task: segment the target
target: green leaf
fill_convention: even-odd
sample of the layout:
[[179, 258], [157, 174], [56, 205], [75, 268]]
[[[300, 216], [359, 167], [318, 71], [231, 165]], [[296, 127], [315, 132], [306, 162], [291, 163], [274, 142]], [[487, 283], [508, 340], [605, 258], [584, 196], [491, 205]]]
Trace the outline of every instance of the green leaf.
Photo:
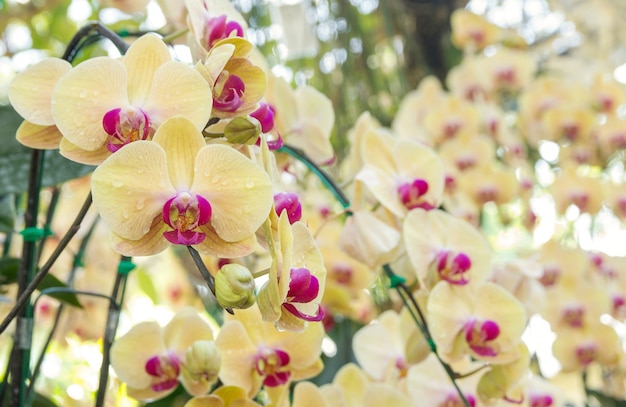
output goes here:
[[48, 398], [38, 393], [36, 393], [32, 403], [31, 406], [34, 407], [58, 407], [58, 405]]
[[11, 194], [0, 197], [0, 233], [11, 233], [14, 231], [14, 227], [16, 215], [15, 204], [15, 197]]
[[0, 258], [0, 285], [6, 285], [14, 283], [17, 281], [17, 276], [20, 264], [20, 258], [15, 258], [6, 257], [4, 258]]
[[[15, 138], [16, 132], [22, 121], [21, 117], [17, 114], [11, 106], [0, 106], [0, 196], [27, 191], [31, 154], [32, 150], [20, 144]], [[57, 150], [46, 151], [42, 182], [42, 186], [52, 186], [87, 174], [93, 171], [94, 167], [72, 162], [61, 156]]]
[[147, 403], [142, 406], [146, 407], [182, 407], [191, 397], [185, 391], [182, 386], [178, 386], [176, 390], [165, 398], [158, 400], [154, 402]]
[[[12, 258], [8, 257], [0, 259], [0, 285], [5, 285], [17, 282], [17, 278], [21, 261], [19, 258]], [[47, 295], [67, 304], [77, 307], [82, 308], [82, 306], [78, 300], [76, 294], [69, 292], [48, 293]], [[68, 288], [67, 285], [51, 274], [47, 274], [43, 279], [37, 289], [41, 291], [50, 288]]]
[[151, 299], [154, 304], [158, 303], [158, 294], [150, 276], [143, 268], [139, 268], [135, 274], [138, 280], [138, 284], [141, 290]]

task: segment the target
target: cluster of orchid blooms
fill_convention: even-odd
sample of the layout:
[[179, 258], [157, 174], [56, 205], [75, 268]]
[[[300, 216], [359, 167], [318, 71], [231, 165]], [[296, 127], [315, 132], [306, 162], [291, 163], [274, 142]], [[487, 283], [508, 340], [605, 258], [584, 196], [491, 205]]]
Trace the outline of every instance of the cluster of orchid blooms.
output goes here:
[[[25, 120], [16, 136], [22, 144], [38, 149], [57, 149], [70, 160], [97, 166], [90, 180], [94, 205], [110, 232], [110, 245], [123, 256], [152, 256], [174, 245], [191, 246], [214, 266], [216, 300], [231, 312], [217, 331], [198, 310], [185, 306], [163, 328], [157, 322], [142, 322], [114, 341], [110, 362], [131, 397], [144, 401], [166, 397], [180, 385], [194, 397], [185, 406], [276, 406], [387, 405], [473, 406], [563, 406], [565, 392], [530, 371], [531, 353], [521, 338], [532, 315], [539, 314], [549, 321], [557, 337], [552, 350], [565, 371], [582, 371], [598, 363], [618, 382], [625, 372], [622, 344], [614, 328], [599, 320], [606, 313], [621, 322], [626, 314], [625, 260], [566, 246], [554, 240], [516, 258], [498, 258], [480, 227], [481, 212], [491, 204], [504, 214], [513, 202], [521, 212], [522, 226], [531, 231], [537, 221], [530, 202], [539, 189], [552, 195], [559, 215], [573, 205], [582, 213], [596, 214], [604, 203], [619, 217], [626, 216], [626, 183], [605, 188], [596, 167], [626, 145], [626, 121], [616, 112], [626, 100], [625, 88], [600, 76], [588, 86], [549, 75], [537, 76], [537, 64], [530, 53], [520, 50], [521, 39], [462, 9], [453, 15], [454, 42], [467, 53], [462, 63], [449, 74], [447, 92], [435, 78], [428, 78], [404, 99], [390, 129], [363, 113], [349, 135], [352, 150], [337, 164], [329, 140], [335, 117], [330, 101], [311, 86], [294, 89], [270, 72], [245, 36], [246, 22], [225, 0], [187, 0], [189, 39], [195, 66], [173, 60], [168, 46], [157, 35], [145, 34], [132, 43], [122, 58], [94, 57], [75, 66], [56, 57], [43, 60], [17, 76], [10, 86], [10, 102]], [[337, 372], [333, 382], [319, 387], [306, 380], [322, 372], [321, 345], [337, 314], [366, 324], [352, 339], [358, 365], [348, 364]], [[342, 213], [315, 182], [292, 182], [304, 171], [284, 150], [303, 152], [317, 166], [332, 164], [351, 199]], [[369, 290], [385, 269], [401, 280], [413, 298], [404, 305], [391, 292], [392, 308], [378, 315]], [[557, 174], [550, 186], [539, 186], [527, 152], [547, 142], [561, 145]], [[510, 99], [518, 101], [514, 116], [502, 106]], [[255, 286], [261, 273], [268, 279], [260, 288]]]

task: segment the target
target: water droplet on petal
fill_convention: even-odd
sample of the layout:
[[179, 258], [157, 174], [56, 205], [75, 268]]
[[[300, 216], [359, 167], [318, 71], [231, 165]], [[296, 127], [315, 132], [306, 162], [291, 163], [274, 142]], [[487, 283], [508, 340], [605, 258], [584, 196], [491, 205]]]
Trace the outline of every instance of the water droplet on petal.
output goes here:
[[246, 181], [246, 184], [245, 184], [248, 189], [250, 189], [254, 187], [254, 181], [250, 179]]
[[[211, 180], [212, 183], [216, 183], [220, 181], [220, 177], [219, 175], [215, 175]], [[204, 174], [207, 175], [208, 177], [208, 174]]]
[[136, 203], [136, 209], [139, 210], [143, 209], [145, 205], [145, 201], [142, 197], [141, 199], [138, 199]]
[[113, 180], [112, 182], [112, 186], [118, 188], [123, 186], [123, 183], [121, 181], [117, 180]]
[[84, 90], [83, 90], [79, 92], [79, 97], [81, 98], [85, 98], [87, 96], [87, 92]]
[[228, 185], [228, 181], [227, 180], [223, 180], [221, 183], [222, 186], [224, 186]]
[[127, 211], [123, 211], [122, 216], [124, 219], [128, 219], [129, 217], [129, 215]]

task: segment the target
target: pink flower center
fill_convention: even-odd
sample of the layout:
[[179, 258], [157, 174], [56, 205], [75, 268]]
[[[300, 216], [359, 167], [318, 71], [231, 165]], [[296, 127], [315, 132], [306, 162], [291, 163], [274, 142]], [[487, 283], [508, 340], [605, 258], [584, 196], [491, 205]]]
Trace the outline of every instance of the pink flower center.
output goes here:
[[138, 140], [144, 140], [148, 139], [153, 131], [150, 126], [150, 122], [146, 113], [141, 109], [132, 107], [128, 107], [124, 109], [118, 108], [111, 110], [104, 115], [103, 120], [103, 127], [106, 133], [110, 135], [107, 148], [111, 153], [115, 152], [125, 145]]
[[544, 267], [543, 274], [539, 280], [542, 285], [546, 287], [554, 286], [560, 278], [561, 274], [561, 270], [559, 266], [555, 265], [546, 265]]
[[[465, 407], [465, 403], [463, 402], [458, 394], [449, 394], [444, 401], [436, 407]], [[464, 395], [467, 401], [471, 407], [476, 407], [476, 398], [471, 395]]]
[[324, 317], [324, 312], [319, 303], [316, 315], [310, 315], [301, 311], [295, 304], [306, 304], [316, 299], [319, 293], [319, 283], [318, 278], [311, 274], [309, 270], [305, 268], [294, 268], [290, 270], [290, 276], [289, 291], [282, 307], [295, 316], [306, 321], [321, 321]]
[[587, 210], [589, 203], [589, 196], [586, 192], [582, 191], [572, 191], [569, 195], [570, 202], [577, 206], [580, 210], [580, 211], [584, 212]]
[[455, 285], [466, 285], [469, 281], [465, 273], [472, 267], [471, 259], [463, 252], [456, 253], [452, 251], [444, 250], [438, 253], [435, 259], [435, 265], [437, 273], [441, 279]]
[[593, 362], [598, 356], [598, 348], [596, 344], [592, 342], [588, 342], [582, 344], [577, 347], [575, 351], [576, 353], [576, 357], [578, 361], [581, 365], [586, 366]]
[[584, 307], [578, 304], [565, 307], [562, 311], [561, 316], [562, 321], [567, 325], [571, 327], [578, 328], [583, 326], [585, 310]]
[[177, 356], [172, 352], [168, 352], [170, 353], [154, 356], [147, 361], [145, 365], [145, 371], [154, 378], [150, 388], [155, 391], [164, 391], [172, 389], [178, 385], [178, 377], [180, 373], [180, 362]]
[[347, 264], [340, 263], [333, 266], [331, 270], [333, 278], [337, 283], [344, 285], [349, 285], [352, 279], [352, 276], [354, 272], [351, 266]]
[[410, 210], [417, 208], [421, 208], [427, 210], [433, 209], [435, 207], [422, 198], [428, 191], [429, 187], [428, 182], [422, 179], [414, 179], [413, 181], [404, 183], [397, 187], [397, 191], [401, 201], [406, 208]]
[[258, 109], [251, 113], [250, 112], [250, 116], [253, 117], [259, 121], [261, 125], [261, 130], [263, 133], [267, 133], [273, 129], [275, 125], [274, 120], [275, 113], [275, 109], [269, 103], [261, 102]]
[[174, 230], [163, 232], [164, 237], [173, 244], [192, 245], [201, 243], [206, 237], [205, 233], [199, 232], [198, 227], [208, 223], [211, 217], [212, 211], [210, 204], [206, 199], [199, 195], [192, 195], [187, 192], [182, 192], [171, 198], [164, 205], [162, 213], [164, 222]]
[[275, 387], [287, 383], [291, 375], [291, 373], [288, 368], [290, 358], [288, 354], [282, 350], [261, 348], [255, 358], [254, 366], [257, 372], [260, 376], [265, 377], [263, 384], [270, 387]]
[[471, 350], [481, 356], [496, 356], [498, 352], [496, 345], [497, 344], [489, 343], [498, 337], [500, 333], [500, 329], [498, 324], [491, 320], [482, 321], [474, 320], [465, 324], [465, 338]]
[[289, 192], [282, 192], [274, 195], [274, 201], [275, 209], [276, 213], [280, 216], [283, 211], [286, 211], [290, 224], [292, 224], [301, 219], [302, 213], [302, 208], [297, 194]]
[[218, 110], [225, 112], [236, 112], [243, 104], [243, 97], [245, 89], [245, 84], [239, 76], [235, 75], [231, 75], [226, 71], [222, 71], [214, 85], [213, 96], [213, 107]]
[[530, 407], [549, 407], [553, 406], [554, 402], [552, 396], [548, 395], [541, 395], [533, 394], [529, 396], [529, 403]]
[[235, 21], [228, 21], [226, 15], [222, 15], [217, 17], [209, 19], [206, 24], [205, 33], [205, 40], [209, 50], [215, 45], [216, 41], [217, 42], [223, 39], [231, 37], [243, 37], [243, 29], [240, 24]]

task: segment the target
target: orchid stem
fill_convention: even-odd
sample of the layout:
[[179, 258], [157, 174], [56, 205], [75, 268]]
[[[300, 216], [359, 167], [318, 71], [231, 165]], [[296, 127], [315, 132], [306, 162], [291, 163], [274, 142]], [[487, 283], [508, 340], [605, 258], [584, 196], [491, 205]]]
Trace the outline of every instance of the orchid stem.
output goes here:
[[329, 175], [316, 164], [302, 151], [285, 144], [277, 150], [277, 151], [286, 153], [304, 164], [311, 171], [316, 174], [328, 190], [332, 192], [337, 200], [344, 208], [348, 208], [350, 206], [350, 202], [341, 189]]
[[[110, 357], [110, 350], [115, 337], [119, 321], [119, 316], [125, 293], [126, 284], [128, 273], [133, 268], [130, 257], [122, 256], [120, 262], [111, 294], [111, 301], [109, 306], [102, 348], [102, 362], [100, 370], [99, 385], [95, 405], [97, 407], [103, 407], [105, 400], [109, 373]], [[125, 267], [128, 265], [132, 267]]]

